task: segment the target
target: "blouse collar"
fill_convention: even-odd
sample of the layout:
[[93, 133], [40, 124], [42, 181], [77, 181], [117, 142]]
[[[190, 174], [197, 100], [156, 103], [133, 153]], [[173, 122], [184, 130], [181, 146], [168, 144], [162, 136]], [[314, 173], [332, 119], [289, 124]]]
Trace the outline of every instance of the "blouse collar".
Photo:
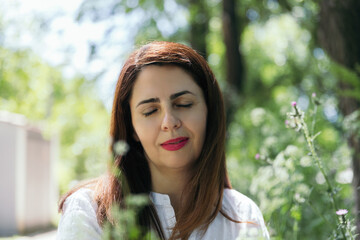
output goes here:
[[150, 192], [150, 199], [153, 203], [154, 205], [171, 206], [171, 204], [169, 195], [165, 194], [158, 193], [154, 192]]

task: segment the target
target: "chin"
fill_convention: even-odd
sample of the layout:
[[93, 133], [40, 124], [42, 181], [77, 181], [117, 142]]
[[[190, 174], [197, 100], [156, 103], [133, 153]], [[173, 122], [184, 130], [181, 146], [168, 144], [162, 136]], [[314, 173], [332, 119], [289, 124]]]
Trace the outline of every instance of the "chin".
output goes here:
[[169, 158], [171, 159], [167, 159], [166, 162], [164, 162], [162, 166], [171, 169], [178, 169], [187, 168], [193, 164], [191, 163], [195, 162], [190, 160], [184, 161], [184, 159], [182, 158]]

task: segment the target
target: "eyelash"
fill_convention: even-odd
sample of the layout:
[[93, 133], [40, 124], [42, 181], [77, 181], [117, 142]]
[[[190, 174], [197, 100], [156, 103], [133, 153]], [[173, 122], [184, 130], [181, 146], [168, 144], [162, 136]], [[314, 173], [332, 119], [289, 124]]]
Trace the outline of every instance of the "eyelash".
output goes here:
[[[189, 108], [194, 104], [192, 103], [188, 104], [177, 104], [174, 106], [180, 107]], [[156, 109], [155, 109], [151, 111], [146, 113], [143, 113], [144, 116], [147, 117], [156, 112], [158, 110]]]

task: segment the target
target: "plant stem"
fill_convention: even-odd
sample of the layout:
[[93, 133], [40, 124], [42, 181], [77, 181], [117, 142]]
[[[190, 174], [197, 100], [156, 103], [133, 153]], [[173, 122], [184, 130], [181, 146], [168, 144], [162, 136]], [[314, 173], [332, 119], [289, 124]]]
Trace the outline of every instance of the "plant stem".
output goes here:
[[310, 201], [307, 202], [307, 203], [315, 213], [323, 219], [323, 221], [330, 225], [331, 223], [322, 215], [324, 214], [322, 214], [314, 207]]
[[315, 125], [316, 121], [317, 106], [318, 105], [314, 104], [314, 109], [312, 122], [311, 131], [311, 135], [314, 136]]
[[[336, 212], [339, 208], [338, 208], [334, 194], [334, 190], [330, 181], [326, 173], [321, 161], [316, 152], [314, 146], [313, 139], [310, 135], [308, 127], [303, 118], [300, 118], [300, 120], [307, 144], [310, 150], [312, 158], [313, 158], [324, 177], [328, 187], [332, 201], [333, 208], [334, 208]], [[343, 228], [341, 228], [342, 236], [343, 234], [344, 239], [346, 239], [346, 235]], [[298, 109], [295, 107], [296, 112], [298, 113]]]

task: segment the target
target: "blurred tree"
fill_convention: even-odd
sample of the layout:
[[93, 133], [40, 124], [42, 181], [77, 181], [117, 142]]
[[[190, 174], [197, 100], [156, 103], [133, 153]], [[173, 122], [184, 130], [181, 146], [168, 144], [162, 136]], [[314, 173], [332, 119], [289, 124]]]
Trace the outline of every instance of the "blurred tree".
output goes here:
[[[265, 23], [272, 18], [280, 14], [289, 13], [296, 15], [295, 11], [302, 11], [306, 12], [304, 15], [297, 17], [298, 22], [312, 33], [315, 30], [313, 22], [316, 16], [316, 4], [311, 1], [278, 0], [262, 0], [248, 1], [222, 0], [223, 9], [222, 16], [224, 41], [226, 50], [224, 56], [225, 60], [226, 77], [225, 77], [227, 85], [225, 89], [225, 97], [228, 127], [232, 121], [236, 111], [247, 98], [252, 96], [254, 91], [260, 90], [246, 75], [247, 69], [246, 62], [241, 49], [244, 30], [251, 24], [261, 24]], [[316, 48], [313, 42], [309, 42], [310, 48]]]
[[[326, 96], [323, 100], [333, 98], [331, 92], [334, 87], [333, 77], [327, 73], [328, 60], [324, 57], [318, 59], [314, 58], [313, 51], [309, 45], [310, 37], [308, 30], [301, 27], [296, 18], [288, 14], [274, 16], [263, 24], [251, 24], [245, 28], [243, 35], [242, 48], [247, 64], [247, 84], [246, 103], [239, 108], [229, 129], [229, 141], [227, 154], [230, 174], [234, 187], [258, 200], [269, 225], [270, 230], [274, 239], [325, 239], [331, 234], [332, 229], [328, 227], [330, 222], [332, 227], [336, 228], [333, 211], [329, 211], [329, 202], [327, 198], [326, 189], [322, 186], [316, 186], [315, 178], [319, 173], [310, 167], [312, 163], [306, 160], [307, 149], [300, 135], [295, 136], [285, 128], [284, 116], [292, 100], [299, 100], [304, 110], [308, 107], [309, 95], [313, 92], [320, 92]], [[344, 157], [341, 165], [332, 160], [341, 140], [336, 136], [331, 137], [327, 136], [321, 137], [320, 148], [326, 148], [322, 155], [330, 169], [343, 169], [348, 163]], [[327, 132], [336, 133], [336, 122], [332, 123], [325, 119], [317, 124], [316, 131], [323, 128]], [[317, 85], [323, 78], [327, 79], [325, 86]], [[348, 191], [349, 187], [344, 187], [342, 191]], [[325, 214], [324, 219], [319, 213]], [[258, 160], [254, 157], [259, 154]]]
[[[245, 33], [240, 31], [242, 49], [246, 62], [246, 71], [245, 94], [247, 107], [240, 106], [230, 129], [229, 154], [231, 160], [234, 153], [234, 159], [246, 159], [255, 157], [256, 151], [263, 150], [264, 159], [275, 158], [281, 149], [285, 147], [291, 137], [284, 133], [280, 127], [276, 130], [276, 121], [281, 122], [281, 115], [269, 117], [270, 113], [283, 112], [284, 105], [297, 98], [308, 103], [308, 98], [304, 95], [310, 91], [326, 93], [328, 98], [322, 111], [326, 116], [330, 106], [334, 107], [335, 82], [334, 74], [328, 71], [333, 67], [325, 57], [316, 37], [317, 23], [319, 7], [318, 3], [313, 1], [301, 1], [257, 1], [250, 3], [246, 1], [241, 1], [240, 19], [242, 13], [251, 23], [244, 28]], [[265, 188], [264, 192], [253, 190], [252, 194], [257, 195], [263, 203], [265, 194], [274, 194], [271, 198], [274, 205], [267, 206], [270, 210], [272, 226], [275, 231], [274, 236], [278, 236], [282, 239], [293, 239], [300, 236], [304, 239], [312, 239], [311, 236], [326, 237], [331, 234], [331, 230], [325, 228], [329, 221], [334, 226], [334, 212], [329, 212], [319, 204], [314, 204], [314, 199], [322, 199], [318, 202], [329, 204], [325, 194], [320, 194], [316, 196], [313, 192], [305, 202], [311, 206], [313, 213], [303, 204], [296, 205], [296, 199], [291, 194], [299, 195], [295, 188], [300, 181], [289, 178], [289, 186], [280, 187], [279, 183], [272, 185], [264, 172], [254, 177], [250, 176], [253, 171], [250, 164], [246, 163], [246, 171], [242, 167], [236, 168], [238, 160], [230, 161], [231, 177], [235, 180], [241, 170], [241, 179], [251, 179], [253, 183]], [[336, 172], [338, 163], [331, 155], [343, 151], [339, 146], [341, 142], [338, 135], [327, 135], [331, 132], [339, 134], [344, 134], [341, 130], [342, 123], [337, 121], [338, 117], [334, 119], [329, 119], [319, 125], [326, 127], [319, 140], [321, 146], [330, 152], [324, 156], [331, 171]], [[258, 118], [269, 119], [270, 123], [268, 127], [258, 123], [252, 126], [248, 124], [253, 120], [253, 116], [260, 114]], [[301, 182], [308, 186], [312, 185], [311, 175], [306, 169], [298, 177], [305, 178]], [[296, 171], [296, 173], [302, 171], [302, 164], [296, 167], [290, 165], [295, 159], [290, 158], [287, 162], [291, 167], [289, 172]], [[345, 196], [350, 189], [346, 186], [338, 196]], [[291, 24], [285, 14], [295, 20], [297, 24]], [[282, 189], [291, 192], [283, 192], [280, 198], [278, 190]], [[318, 193], [326, 193], [326, 189], [319, 188]], [[259, 162], [254, 161], [254, 168], [259, 167]], [[320, 217], [319, 211], [326, 214], [325, 218]], [[345, 202], [345, 206], [352, 203], [348, 198]], [[330, 149], [330, 138], [335, 141]], [[256, 106], [263, 106], [263, 108], [250, 110]], [[248, 35], [248, 30], [253, 28], [252, 35]], [[293, 233], [283, 233], [292, 228]], [[297, 25], [302, 27], [301, 31], [296, 30]], [[339, 22], [342, 26], [353, 26]], [[278, 19], [285, 18], [286, 24]], [[347, 92], [347, 96], [357, 94]], [[349, 81], [353, 82], [356, 77], [352, 77]], [[247, 25], [247, 19], [241, 23]], [[233, 48], [226, 51], [238, 51]], [[341, 168], [347, 167], [347, 161]], [[244, 181], [244, 186], [251, 183]], [[280, 222], [279, 218], [288, 219]], [[271, 186], [263, 185], [265, 181]], [[243, 176], [250, 171], [248, 177]], [[360, 21], [354, 20], [354, 25]], [[286, 32], [288, 36], [281, 36]], [[270, 149], [265, 150], [268, 144]], [[329, 41], [330, 36], [324, 41]], [[308, 108], [306, 103], [303, 108]], [[358, 88], [359, 84], [353, 85]], [[346, 72], [347, 76], [352, 75]], [[280, 27], [283, 32], [279, 32]]]
[[223, 0], [223, 17], [222, 15], [223, 24], [224, 40], [226, 48], [226, 55], [227, 77], [227, 81], [230, 86], [235, 88], [237, 92], [241, 93], [243, 89], [244, 73], [244, 66], [243, 62], [242, 57], [239, 51], [239, 40], [240, 36], [239, 31], [241, 34], [243, 29], [239, 29], [238, 18], [236, 12], [236, 1], [232, 0]]
[[[207, 50], [206, 37], [208, 33], [210, 13], [208, 7], [207, 2], [203, 0], [199, 1], [189, 0], [154, 0], [132, 1], [123, 1], [115, 0], [104, 2], [97, 0], [84, 1], [80, 7], [78, 13], [77, 21], [82, 21], [88, 17], [93, 21], [100, 21], [114, 19], [119, 15], [127, 16], [127, 20], [136, 17], [136, 21], [128, 21], [131, 26], [134, 40], [138, 44], [142, 44], [150, 40], [163, 40], [184, 42], [188, 43], [202, 55], [207, 59]], [[110, 25], [109, 23], [107, 34], [110, 34], [118, 30], [119, 22], [112, 20]], [[109, 40], [108, 36], [104, 36], [104, 41], [101, 43], [96, 43], [95, 47], [93, 42], [89, 47], [97, 49], [99, 45], [106, 44]], [[186, 15], [188, 17], [185, 23], [180, 19]]]
[[190, 26], [189, 39], [190, 45], [200, 53], [203, 57], [207, 59], [208, 53], [206, 42], [206, 38], [208, 34], [209, 28], [209, 18], [210, 18], [207, 4], [207, 0], [189, 0], [189, 7], [188, 7], [190, 14], [189, 22]]
[[241, 37], [242, 29], [239, 28], [238, 19], [236, 12], [236, 0], [222, 0], [223, 8], [223, 12], [222, 17], [223, 27], [224, 41], [226, 48], [225, 54], [226, 64], [226, 76], [227, 88], [226, 88], [229, 93], [225, 95], [227, 123], [227, 126], [229, 126], [233, 119], [233, 115], [238, 107], [237, 100], [239, 94], [243, 93], [244, 84], [245, 78], [245, 67], [243, 59], [241, 54], [239, 50], [240, 49], [239, 40]]
[[[360, 106], [360, 90], [356, 89], [360, 82], [360, 2], [357, 0], [345, 0], [341, 1], [327, 0], [322, 0], [320, 4], [319, 22], [317, 31], [319, 42], [333, 60], [350, 71], [356, 72], [352, 78], [347, 75], [340, 75], [338, 85], [340, 90], [339, 101], [339, 106], [341, 111], [344, 116], [348, 116], [358, 110]], [[357, 233], [360, 234], [360, 136], [355, 132], [351, 132], [348, 137], [348, 144], [353, 150], [352, 158], [353, 174], [353, 183], [355, 202], [355, 209], [357, 221]]]

